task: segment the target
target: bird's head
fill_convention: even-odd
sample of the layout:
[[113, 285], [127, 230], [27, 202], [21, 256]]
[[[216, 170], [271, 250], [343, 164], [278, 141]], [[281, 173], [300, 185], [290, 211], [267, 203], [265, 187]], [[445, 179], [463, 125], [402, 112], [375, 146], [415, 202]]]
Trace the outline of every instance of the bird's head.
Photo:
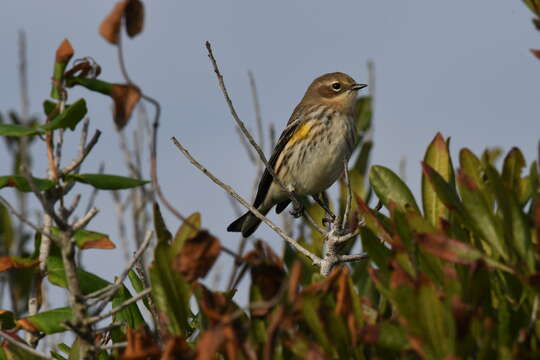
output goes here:
[[367, 86], [367, 85], [357, 83], [353, 78], [346, 74], [341, 72], [330, 73], [325, 74], [315, 79], [308, 88], [302, 102], [307, 103], [323, 103], [333, 107], [340, 111], [347, 112], [351, 110], [355, 102], [357, 94], [357, 91]]

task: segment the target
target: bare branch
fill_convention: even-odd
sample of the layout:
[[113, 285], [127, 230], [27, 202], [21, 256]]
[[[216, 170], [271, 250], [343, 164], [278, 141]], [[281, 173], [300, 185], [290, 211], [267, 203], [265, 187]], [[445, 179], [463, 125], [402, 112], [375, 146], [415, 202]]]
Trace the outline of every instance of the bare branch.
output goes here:
[[84, 228], [95, 216], [100, 211], [96, 208], [94, 207], [89, 211], [80, 219], [75, 222], [72, 226], [73, 232], [76, 232]]
[[[149, 230], [146, 234], [144, 241], [128, 263], [119, 277], [115, 280], [114, 284], [105, 287], [93, 293], [87, 295], [84, 297], [88, 299], [93, 298], [97, 299], [91, 303], [89, 301], [89, 306], [91, 306], [98, 302], [103, 300], [105, 304], [116, 295], [117, 292], [121, 287], [124, 281], [129, 273], [139, 260], [148, 247], [151, 241], [153, 235], [153, 231]], [[96, 312], [98, 313], [102, 311], [98, 309]]]
[[210, 172], [201, 164], [196, 160], [193, 157], [181, 144], [175, 137], [172, 137], [172, 141], [183, 154], [189, 159], [191, 163], [208, 177], [215, 183], [221, 187], [248, 209], [259, 219], [264, 222], [273, 230], [286, 241], [297, 250], [312, 260], [313, 264], [318, 265], [320, 264], [321, 259], [307, 250], [290, 237], [279, 227], [261, 213], [233, 190], [235, 189], [224, 183]]
[[110, 311], [106, 313], [96, 316], [90, 317], [85, 320], [85, 323], [89, 325], [93, 324], [113, 315], [122, 310], [126, 307], [136, 302], [151, 293], [152, 288], [146, 288], [136, 295], [129, 299], [125, 301], [121, 304]]
[[14, 345], [29, 353], [42, 359], [49, 360], [54, 360], [54, 359], [46, 355], [39, 352], [33, 348], [22, 342], [15, 339], [8, 333], [2, 330], [0, 330], [0, 336], [2, 336], [5, 340]]
[[83, 148], [76, 159], [75, 159], [67, 166], [62, 170], [62, 175], [68, 174], [74, 170], [79, 168], [79, 167], [91, 151], [98, 141], [102, 131], [96, 130], [94, 134], [89, 143], [85, 146]]
[[343, 229], [345, 229], [349, 216], [350, 208], [351, 210], [352, 197], [352, 193], [350, 181], [349, 177], [349, 173], [347, 160], [344, 159], [344, 174], [345, 182], [347, 190], [347, 194], [346, 205], [342, 220], [341, 227]]
[[224, 96], [229, 108], [231, 114], [236, 123], [257, 153], [275, 182], [277, 183], [293, 202], [295, 209], [300, 209], [301, 205], [296, 197], [282, 182], [276, 175], [273, 169], [269, 164], [262, 150], [247, 129], [244, 123], [240, 119], [236, 111], [225, 85], [222, 74], [221, 74], [217, 63], [212, 51], [211, 44], [207, 40], [206, 47], [216, 75], [218, 79], [219, 86]]
[[369, 257], [367, 253], [362, 253], [364, 254], [355, 254], [345, 255], [341, 255], [338, 257], [338, 261], [341, 263], [348, 262], [354, 262], [363, 260]]
[[248, 74], [250, 82], [250, 86], [252, 94], [253, 101], [255, 113], [255, 117], [257, 126], [257, 130], [259, 141], [259, 145], [264, 151], [264, 133], [263, 129], [261, 109], [256, 84], [255, 78], [252, 72], [248, 70]]

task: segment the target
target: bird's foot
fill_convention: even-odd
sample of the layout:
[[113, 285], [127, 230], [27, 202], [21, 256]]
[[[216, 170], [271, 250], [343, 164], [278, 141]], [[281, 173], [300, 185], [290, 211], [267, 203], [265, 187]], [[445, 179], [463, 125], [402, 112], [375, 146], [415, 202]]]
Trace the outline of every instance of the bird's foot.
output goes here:
[[326, 213], [326, 214], [322, 219], [322, 225], [325, 226], [332, 224], [336, 219], [336, 216], [333, 214]]
[[298, 218], [302, 216], [304, 211], [304, 207], [302, 204], [298, 204], [300, 205], [294, 207], [290, 212], [290, 213], [294, 218]]

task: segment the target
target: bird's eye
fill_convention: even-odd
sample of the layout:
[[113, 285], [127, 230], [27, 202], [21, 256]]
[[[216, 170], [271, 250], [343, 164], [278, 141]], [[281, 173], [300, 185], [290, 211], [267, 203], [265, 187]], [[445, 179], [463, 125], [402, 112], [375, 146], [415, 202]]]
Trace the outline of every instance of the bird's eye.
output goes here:
[[338, 82], [336, 82], [331, 85], [332, 87], [335, 91], [339, 91], [341, 88], [341, 84]]

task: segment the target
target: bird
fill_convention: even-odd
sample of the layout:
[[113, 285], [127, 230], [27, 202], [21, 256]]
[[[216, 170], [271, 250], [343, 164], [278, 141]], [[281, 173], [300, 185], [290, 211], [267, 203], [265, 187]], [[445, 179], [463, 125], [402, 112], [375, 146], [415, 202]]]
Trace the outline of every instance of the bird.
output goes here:
[[[348, 161], [356, 145], [358, 134], [355, 123], [355, 105], [358, 91], [368, 85], [358, 83], [350, 76], [341, 72], [333, 72], [317, 77], [309, 86], [300, 102], [295, 108], [286, 126], [275, 145], [268, 164], [281, 182], [293, 194], [303, 196], [312, 196], [317, 200], [317, 195], [323, 192], [337, 180], [344, 170], [344, 162]], [[259, 181], [253, 207], [265, 216], [275, 205], [278, 215], [292, 202], [289, 195], [273, 178], [271, 173], [266, 168]], [[255, 232], [262, 221], [249, 211], [230, 224], [226, 230], [230, 232], [241, 232], [243, 237], [248, 237]]]

